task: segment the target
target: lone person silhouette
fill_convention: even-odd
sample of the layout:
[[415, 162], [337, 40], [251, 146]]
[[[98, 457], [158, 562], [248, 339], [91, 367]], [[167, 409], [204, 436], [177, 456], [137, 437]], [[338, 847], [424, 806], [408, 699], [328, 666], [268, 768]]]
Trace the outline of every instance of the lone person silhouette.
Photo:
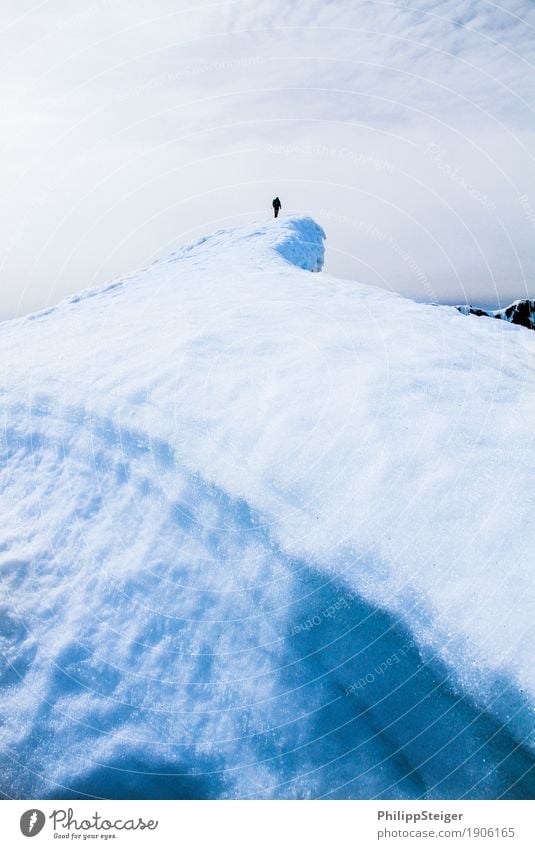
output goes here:
[[282, 205], [280, 200], [277, 196], [272, 202], [272, 204], [274, 211], [274, 217], [277, 218]]

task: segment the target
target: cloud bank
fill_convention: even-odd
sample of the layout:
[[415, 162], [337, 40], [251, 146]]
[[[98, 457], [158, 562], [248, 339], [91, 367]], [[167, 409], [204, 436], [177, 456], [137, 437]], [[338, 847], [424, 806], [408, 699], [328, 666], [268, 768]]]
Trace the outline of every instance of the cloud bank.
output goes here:
[[333, 2], [223, 2], [195, 4], [168, 0], [75, 4], [60, 0], [39, 4], [3, 0], [1, 145], [1, 319], [58, 301], [64, 295], [128, 272], [171, 248], [211, 230], [269, 216], [271, 197], [280, 195], [285, 212], [312, 214], [328, 232], [326, 269], [341, 276], [391, 289], [421, 300], [501, 305], [516, 297], [535, 296], [534, 57], [535, 7], [527, 0], [511, 0], [506, 6], [488, 2], [396, 2], [340, 0]]

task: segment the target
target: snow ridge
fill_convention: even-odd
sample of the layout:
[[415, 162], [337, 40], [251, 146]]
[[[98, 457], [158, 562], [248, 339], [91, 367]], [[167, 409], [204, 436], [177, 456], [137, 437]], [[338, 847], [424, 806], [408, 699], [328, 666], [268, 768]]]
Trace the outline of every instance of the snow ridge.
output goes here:
[[323, 261], [323, 230], [310, 219], [284, 218], [214, 234], [117, 283], [31, 319], [5, 323], [0, 338], [2, 428], [0, 432], [0, 574], [2, 578], [0, 792], [17, 798], [138, 797], [394, 798], [533, 797], [533, 586], [529, 564], [534, 542], [530, 514], [534, 470], [531, 426], [534, 401], [533, 337], [500, 322], [468, 322], [452, 309], [420, 305], [377, 289], [315, 273]]
[[219, 230], [211, 235], [203, 237], [184, 247], [171, 255], [170, 262], [192, 257], [196, 259], [206, 253], [216, 253], [220, 256], [232, 257], [236, 262], [238, 271], [239, 266], [274, 266], [274, 251], [281, 256], [290, 264], [304, 270], [318, 272], [322, 270], [324, 262], [324, 241], [326, 237], [324, 230], [310, 217], [297, 218], [288, 216], [283, 216], [269, 223], [258, 223], [256, 227], [251, 225]]

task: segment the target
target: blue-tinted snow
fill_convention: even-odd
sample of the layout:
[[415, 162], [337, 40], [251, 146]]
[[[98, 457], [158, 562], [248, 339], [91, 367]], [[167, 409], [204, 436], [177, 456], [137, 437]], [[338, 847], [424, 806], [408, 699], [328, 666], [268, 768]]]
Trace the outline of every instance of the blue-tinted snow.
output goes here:
[[356, 797], [409, 798], [533, 796], [533, 605], [531, 505], [533, 486], [533, 333], [501, 322], [468, 321], [451, 309], [418, 305], [390, 293], [314, 273], [323, 263], [323, 231], [310, 219], [284, 219], [214, 234], [123, 281], [1, 328], [2, 393], [0, 570], [2, 582], [1, 792], [14, 797]]

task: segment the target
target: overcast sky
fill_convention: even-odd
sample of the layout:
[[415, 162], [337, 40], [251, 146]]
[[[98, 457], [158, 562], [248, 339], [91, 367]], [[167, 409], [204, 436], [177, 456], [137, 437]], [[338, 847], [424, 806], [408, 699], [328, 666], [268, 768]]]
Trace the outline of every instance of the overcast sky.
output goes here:
[[179, 0], [0, 0], [1, 77], [0, 319], [21, 314], [126, 273], [206, 232], [268, 217], [273, 196], [279, 194], [285, 212], [311, 215], [327, 230], [327, 270], [344, 277], [383, 286], [421, 300], [491, 304], [535, 294], [535, 72], [535, 5], [533, 0], [509, 0], [502, 5], [484, 0], [242, 0], [208, 3]]

